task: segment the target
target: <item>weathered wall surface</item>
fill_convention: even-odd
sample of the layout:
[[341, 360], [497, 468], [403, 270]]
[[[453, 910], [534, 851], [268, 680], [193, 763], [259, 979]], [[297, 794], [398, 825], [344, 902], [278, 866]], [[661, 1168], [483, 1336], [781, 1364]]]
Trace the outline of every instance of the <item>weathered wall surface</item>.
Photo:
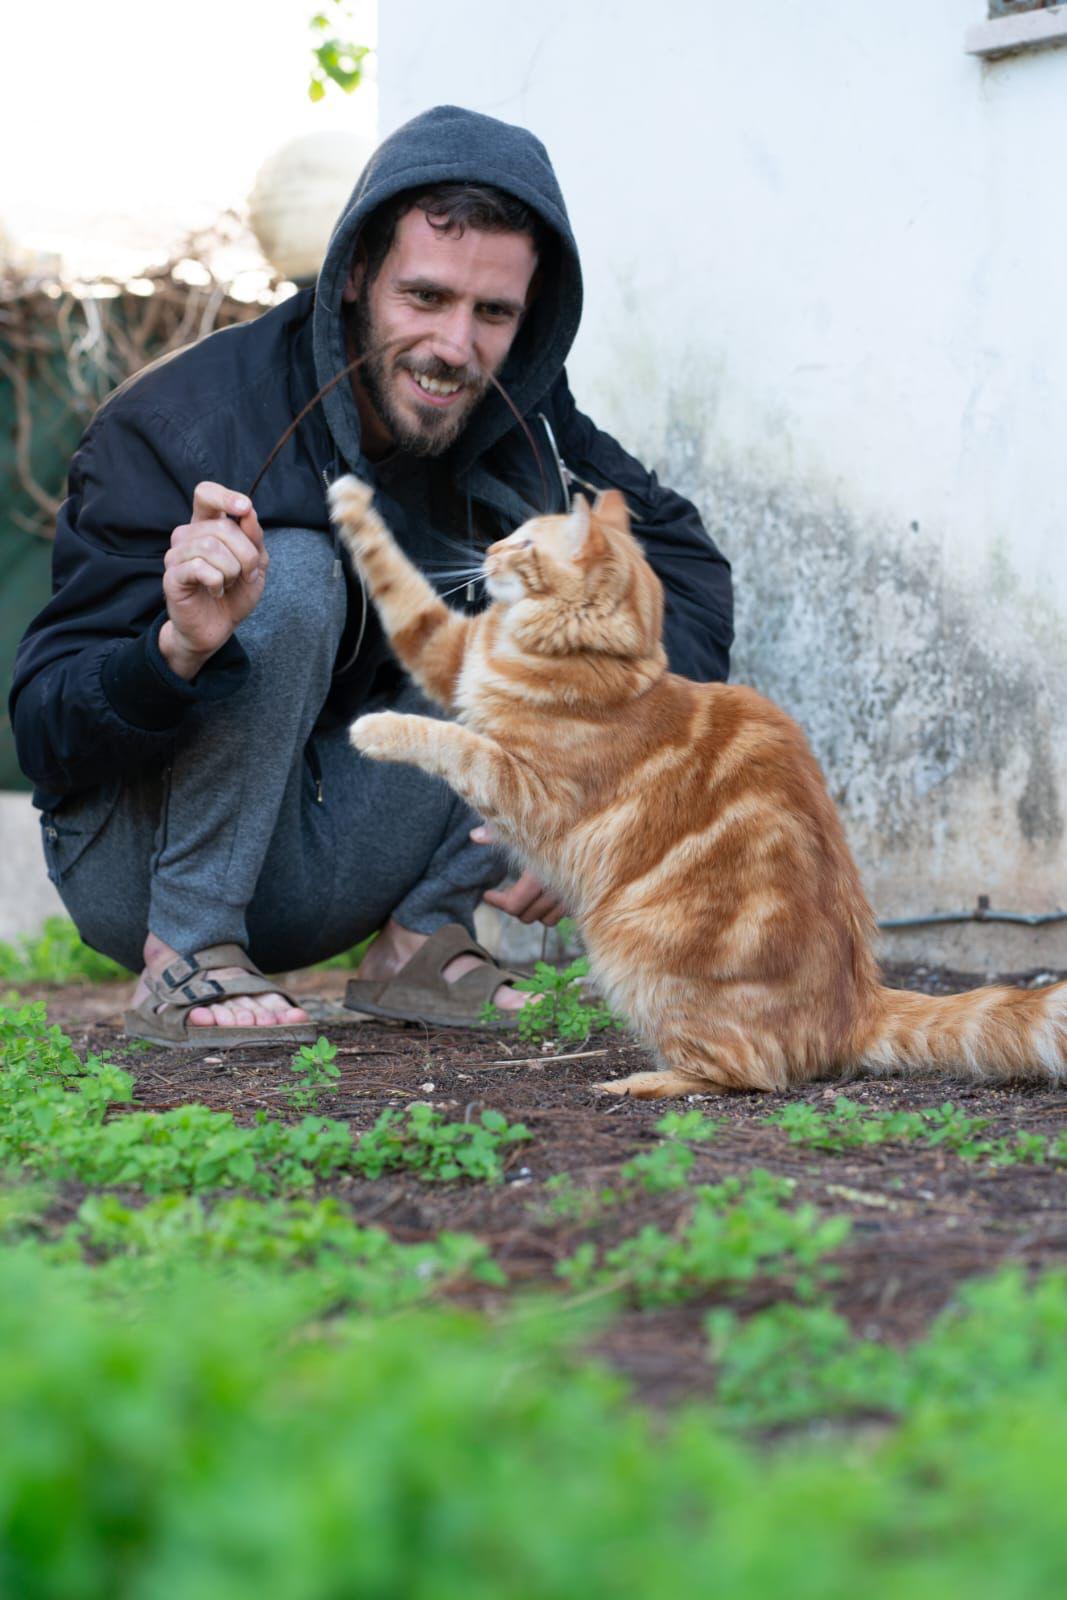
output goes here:
[[[1061, 279], [1067, 254], [1067, 195], [1054, 158], [1067, 138], [1067, 49], [984, 66], [962, 52], [966, 27], [986, 14], [983, 0], [901, 0], [890, 10], [872, 0], [669, 3], [652, 11], [633, 0], [509, 9], [506, 28], [490, 0], [459, 0], [443, 14], [424, 0], [391, 0], [381, 16], [382, 133], [432, 102], [458, 101], [532, 127], [547, 142], [567, 195], [587, 270], [587, 313], [570, 371], [580, 402], [698, 504], [735, 565], [739, 600], [735, 674], [767, 692], [802, 720], [826, 769], [881, 917], [956, 909], [987, 893], [995, 907], [1041, 912], [1067, 906], [1067, 621], [1066, 320]], [[983, 966], [1067, 965], [1067, 926], [1015, 931], [992, 925], [893, 936], [889, 951]]]

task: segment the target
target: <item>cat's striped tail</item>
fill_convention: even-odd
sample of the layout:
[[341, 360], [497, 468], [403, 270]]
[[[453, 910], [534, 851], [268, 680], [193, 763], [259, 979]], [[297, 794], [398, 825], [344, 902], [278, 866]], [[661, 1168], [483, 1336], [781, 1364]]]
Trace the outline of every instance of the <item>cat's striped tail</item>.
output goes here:
[[1067, 981], [1036, 990], [990, 987], [941, 998], [882, 988], [877, 991], [876, 1016], [857, 1052], [857, 1066], [874, 1073], [933, 1067], [970, 1076], [977, 1080], [1035, 1079], [1057, 1082], [1067, 1080]]

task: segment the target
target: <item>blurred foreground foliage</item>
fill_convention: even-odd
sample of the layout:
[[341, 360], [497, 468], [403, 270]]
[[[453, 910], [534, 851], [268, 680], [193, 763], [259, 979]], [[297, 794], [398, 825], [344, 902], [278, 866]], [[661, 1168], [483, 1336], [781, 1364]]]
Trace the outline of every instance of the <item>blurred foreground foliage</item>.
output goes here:
[[1031, 1293], [1011, 1274], [986, 1287], [985, 1297], [935, 1336], [911, 1410], [895, 1431], [799, 1442], [769, 1455], [737, 1440], [709, 1407], [657, 1421], [628, 1405], [623, 1385], [567, 1353], [578, 1328], [544, 1308], [491, 1333], [480, 1319], [442, 1310], [323, 1319], [320, 1300], [301, 1280], [264, 1271], [238, 1278], [204, 1263], [125, 1295], [87, 1266], [48, 1264], [24, 1246], [0, 1259], [0, 1431], [0, 1593], [24, 1600], [207, 1600], [323, 1600], [348, 1593], [421, 1600], [573, 1600], [575, 1595], [672, 1597], [701, 1584], [736, 1597], [956, 1594], [984, 1600], [1063, 1593], [1067, 1571], [1062, 1509], [1067, 1488], [1067, 1420], [1061, 1399], [1067, 1374], [1067, 1286], [1060, 1278]]
[[[380, 1600], [666, 1600], [711, 1589], [741, 1600], [968, 1595], [970, 1600], [1042, 1600], [1067, 1586], [1067, 1410], [1067, 1276], [1009, 1270], [971, 1285], [916, 1346], [896, 1351], [855, 1332], [825, 1298], [845, 1226], [793, 1203], [791, 1183], [766, 1173], [693, 1188], [689, 1224], [668, 1235], [647, 1226], [626, 1241], [570, 1258], [561, 1289], [507, 1298], [506, 1265], [484, 1241], [454, 1233], [407, 1244], [360, 1222], [342, 1196], [314, 1191], [325, 1175], [404, 1170], [466, 1183], [499, 1181], [505, 1149], [530, 1137], [494, 1113], [472, 1125], [468, 1146], [426, 1108], [355, 1140], [347, 1124], [322, 1118], [240, 1127], [201, 1106], [154, 1114], [127, 1110], [130, 1077], [108, 1061], [81, 1062], [38, 1005], [0, 1013], [0, 1598], [10, 1600], [321, 1600], [365, 1594]], [[719, 1297], [706, 1322], [717, 1397], [663, 1417], [633, 1405], [625, 1384], [584, 1355], [598, 1326], [625, 1306], [664, 1304], [699, 1290]], [[628, 1194], [684, 1192], [691, 1164], [629, 1163], [615, 1197], [583, 1200], [590, 1218], [625, 1211]], [[716, 1124], [690, 1110], [663, 1117], [656, 1130], [669, 1150], [715, 1145]], [[722, 1301], [767, 1268], [782, 1297], [745, 1318]], [[538, 1206], [577, 1207], [578, 1195], [542, 1185]], [[460, 1293], [477, 1312], [441, 1302]]]

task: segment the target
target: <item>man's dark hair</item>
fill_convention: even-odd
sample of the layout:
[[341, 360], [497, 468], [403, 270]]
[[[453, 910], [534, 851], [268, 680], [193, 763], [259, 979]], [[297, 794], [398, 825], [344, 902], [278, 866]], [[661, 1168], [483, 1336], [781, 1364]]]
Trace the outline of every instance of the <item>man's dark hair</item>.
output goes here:
[[413, 209], [422, 209], [431, 227], [458, 238], [468, 229], [490, 233], [522, 233], [531, 238], [539, 263], [543, 265], [553, 242], [552, 231], [531, 208], [514, 196], [494, 186], [462, 183], [449, 183], [402, 191], [385, 202], [370, 215], [359, 236], [359, 249], [365, 261], [367, 286], [374, 281], [393, 243], [398, 222]]

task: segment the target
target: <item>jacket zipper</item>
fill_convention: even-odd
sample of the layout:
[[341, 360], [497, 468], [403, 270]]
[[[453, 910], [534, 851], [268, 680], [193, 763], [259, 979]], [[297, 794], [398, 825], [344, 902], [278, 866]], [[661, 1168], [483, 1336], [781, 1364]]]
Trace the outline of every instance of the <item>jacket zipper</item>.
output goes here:
[[542, 412], [537, 414], [539, 420], [543, 425], [564, 498], [564, 507], [569, 513], [572, 503], [573, 485], [577, 485], [589, 491], [595, 496], [601, 492], [600, 488], [584, 479], [570, 469], [560, 453], [553, 430], [546, 415]]
[[305, 746], [305, 755], [314, 785], [316, 804], [324, 804], [324, 791], [321, 765], [313, 742], [310, 738]]
[[[342, 576], [342, 565], [339, 544], [339, 532], [331, 517], [330, 524], [334, 556], [333, 571], [332, 575], [335, 582]], [[329, 510], [329, 491], [331, 484], [328, 469], [324, 467], [321, 472], [327, 506]]]

